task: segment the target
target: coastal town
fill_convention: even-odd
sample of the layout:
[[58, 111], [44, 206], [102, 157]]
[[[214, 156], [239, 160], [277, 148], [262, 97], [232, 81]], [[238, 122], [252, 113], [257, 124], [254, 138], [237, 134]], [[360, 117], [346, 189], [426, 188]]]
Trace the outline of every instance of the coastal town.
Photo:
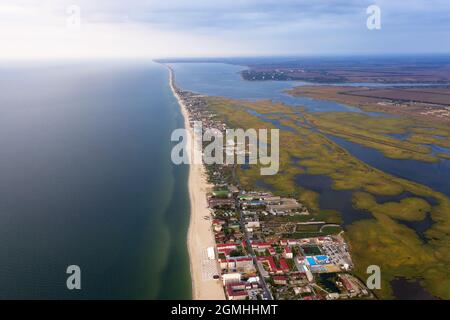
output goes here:
[[[210, 189], [205, 193], [207, 208], [206, 214], [199, 218], [208, 223], [214, 240], [214, 245], [205, 248], [201, 260], [201, 281], [214, 281], [220, 283], [225, 297], [230, 300], [305, 300], [370, 299], [373, 295], [363, 282], [352, 274], [353, 264], [349, 248], [339, 225], [332, 225], [322, 221], [315, 221], [307, 207], [293, 198], [283, 197], [264, 190], [243, 190], [236, 181], [234, 165], [220, 164], [204, 165], [206, 178]], [[190, 128], [195, 121], [201, 121], [205, 129], [210, 128], [225, 132], [227, 125], [216, 118], [200, 95], [178, 89], [175, 85], [171, 70], [171, 85], [188, 118]]]

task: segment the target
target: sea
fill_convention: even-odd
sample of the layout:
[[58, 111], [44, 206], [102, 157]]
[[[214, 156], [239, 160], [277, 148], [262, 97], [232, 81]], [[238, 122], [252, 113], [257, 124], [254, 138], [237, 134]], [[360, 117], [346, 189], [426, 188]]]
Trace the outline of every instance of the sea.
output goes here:
[[[183, 127], [183, 119], [178, 105], [169, 87], [169, 74], [167, 68], [151, 61], [52, 61], [0, 63], [0, 299], [191, 299], [191, 282], [186, 240], [189, 221], [189, 200], [187, 186], [188, 166], [174, 166], [170, 160], [171, 144], [170, 135], [174, 129]], [[79, 266], [80, 289], [69, 290], [67, 286], [67, 268], [72, 265]]]

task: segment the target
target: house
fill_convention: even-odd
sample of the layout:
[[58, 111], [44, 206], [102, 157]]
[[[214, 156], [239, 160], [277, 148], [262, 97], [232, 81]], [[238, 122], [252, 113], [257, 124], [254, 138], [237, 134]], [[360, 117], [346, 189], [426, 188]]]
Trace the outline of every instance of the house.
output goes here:
[[259, 256], [261, 257], [257, 257], [257, 261], [261, 262], [262, 263], [266, 263], [268, 267], [270, 272], [275, 273], [278, 271], [278, 268], [277, 268], [273, 258], [272, 256], [264, 257], [266, 256]]
[[217, 250], [220, 251], [226, 249], [234, 250], [237, 249], [237, 244], [231, 243], [226, 243], [224, 244], [217, 244]]
[[293, 259], [293, 253], [291, 248], [289, 247], [285, 247], [283, 254], [283, 256], [287, 259]]
[[280, 265], [280, 268], [282, 272], [287, 272], [291, 269], [290, 268], [285, 259], [283, 258], [282, 257], [279, 261]]
[[272, 244], [269, 242], [253, 242], [251, 245], [252, 248], [255, 249], [267, 249], [271, 248]]
[[230, 198], [210, 198], [208, 202], [209, 208], [215, 209], [216, 208], [229, 208], [234, 209], [235, 207], [235, 203], [234, 199]]
[[251, 230], [260, 228], [260, 222], [258, 221], [249, 221], [245, 223], [245, 227], [247, 231], [251, 232]]
[[266, 196], [262, 196], [261, 199], [262, 200], [266, 202], [267, 204], [272, 205], [276, 205], [281, 203], [281, 197], [277, 196], [268, 195]]
[[280, 204], [272, 204], [267, 206], [268, 211], [274, 215], [284, 214], [291, 211], [301, 208], [301, 206], [295, 199], [289, 198], [283, 198], [280, 200]]
[[220, 266], [222, 270], [228, 270], [237, 271], [241, 273], [252, 273], [256, 272], [256, 269], [254, 265], [253, 260], [251, 257], [243, 256], [241, 257], [230, 257], [226, 259], [220, 259], [219, 262]]
[[240, 283], [230, 284], [226, 285], [225, 288], [226, 294], [229, 300], [246, 300], [248, 296], [248, 293], [246, 289], [246, 284], [241, 282]]
[[227, 274], [223, 274], [222, 277], [222, 281], [225, 287], [226, 286], [232, 284], [240, 283], [241, 281], [241, 274], [239, 273], [229, 273]]
[[279, 285], [286, 285], [288, 280], [288, 277], [284, 276], [274, 276], [272, 277], [274, 284]]
[[295, 272], [290, 274], [290, 283], [293, 284], [300, 285], [304, 285], [311, 281], [308, 280], [308, 275], [304, 272]]

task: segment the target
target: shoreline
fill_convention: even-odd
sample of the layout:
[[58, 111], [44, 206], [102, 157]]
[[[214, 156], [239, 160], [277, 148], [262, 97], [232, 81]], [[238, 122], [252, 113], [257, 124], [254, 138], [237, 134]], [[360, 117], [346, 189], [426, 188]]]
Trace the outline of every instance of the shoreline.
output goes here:
[[[204, 269], [208, 264], [210, 268], [212, 260], [209, 260], [206, 253], [207, 247], [215, 247], [215, 239], [212, 230], [211, 219], [204, 219], [205, 216], [211, 217], [208, 207], [207, 200], [207, 193], [211, 187], [206, 180], [205, 166], [191, 163], [189, 164], [188, 185], [190, 204], [190, 219], [187, 237], [187, 244], [189, 256], [192, 287], [192, 298], [195, 300], [224, 300], [225, 298], [222, 285], [220, 281], [212, 279], [203, 279]], [[170, 67], [166, 65], [169, 70], [169, 81], [171, 90], [179, 105], [184, 121], [184, 126], [187, 131], [187, 140], [186, 149], [190, 157], [192, 154], [193, 134], [189, 119], [189, 115], [186, 107], [184, 103], [177, 93], [174, 78], [174, 72]], [[216, 260], [213, 261], [217, 267]]]

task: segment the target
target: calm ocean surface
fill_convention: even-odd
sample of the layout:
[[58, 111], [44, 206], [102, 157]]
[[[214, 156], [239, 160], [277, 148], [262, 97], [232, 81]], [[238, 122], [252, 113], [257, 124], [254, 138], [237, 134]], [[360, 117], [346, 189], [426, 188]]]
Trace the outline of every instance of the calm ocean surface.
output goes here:
[[[171, 165], [170, 156], [171, 146], [170, 135], [173, 129], [183, 127], [183, 121], [177, 103], [169, 88], [167, 69], [152, 62], [101, 62], [91, 61], [8, 65], [0, 63], [0, 298], [131, 298], [142, 299], [191, 298], [191, 287], [186, 239], [189, 216], [189, 200], [187, 190], [188, 167]], [[66, 290], [66, 267], [77, 264], [81, 269], [81, 290]]]

